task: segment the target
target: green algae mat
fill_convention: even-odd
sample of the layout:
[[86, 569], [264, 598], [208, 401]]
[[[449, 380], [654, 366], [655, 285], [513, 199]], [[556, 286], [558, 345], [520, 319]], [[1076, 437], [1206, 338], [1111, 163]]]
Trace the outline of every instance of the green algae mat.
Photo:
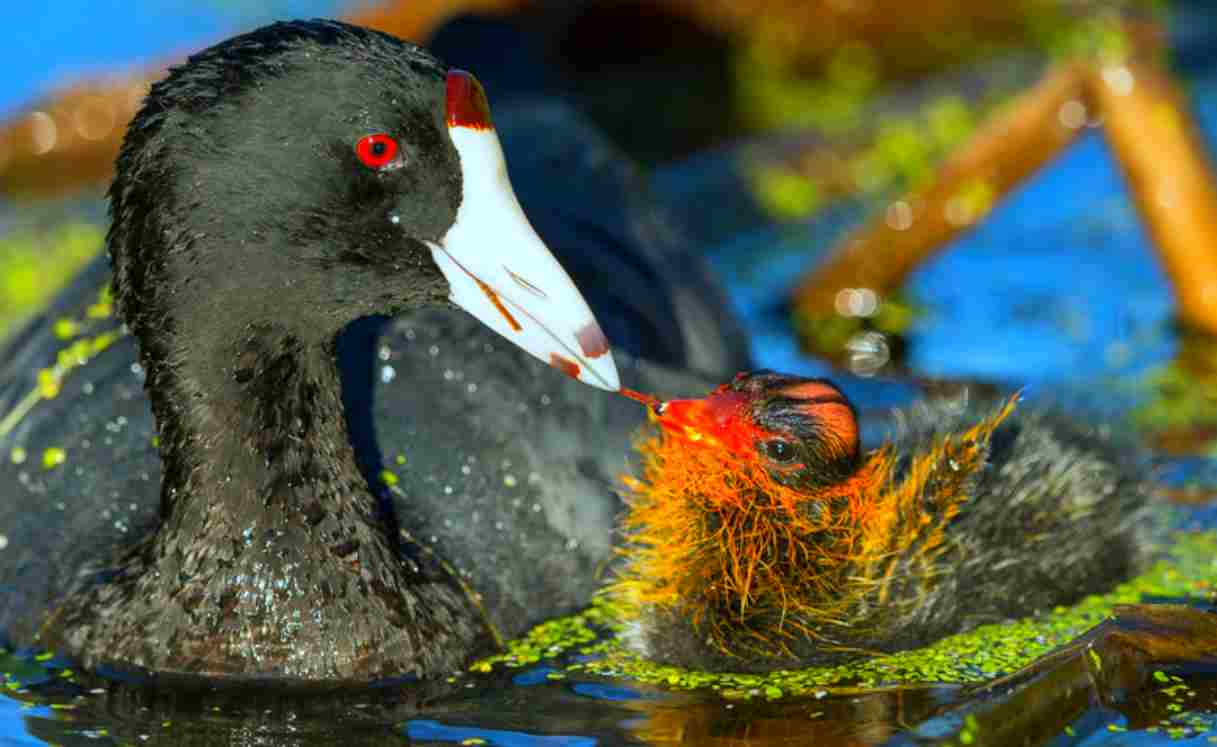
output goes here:
[[474, 664], [474, 672], [489, 672], [498, 667], [521, 668], [552, 660], [559, 676], [595, 675], [682, 690], [710, 690], [732, 699], [797, 697], [822, 694], [826, 687], [869, 688], [919, 684], [979, 684], [1014, 672], [1108, 619], [1117, 606], [1164, 600], [1187, 603], [1207, 603], [1217, 590], [1217, 532], [1180, 533], [1165, 557], [1144, 574], [1103, 595], [1090, 596], [1071, 607], [1059, 607], [1049, 613], [1004, 623], [985, 625], [968, 632], [948, 637], [928, 647], [876, 657], [855, 664], [797, 670], [782, 670], [767, 675], [706, 673], [650, 663], [627, 650], [615, 636], [622, 630], [612, 603], [602, 598], [581, 614], [544, 623], [522, 638], [508, 643], [506, 652]]

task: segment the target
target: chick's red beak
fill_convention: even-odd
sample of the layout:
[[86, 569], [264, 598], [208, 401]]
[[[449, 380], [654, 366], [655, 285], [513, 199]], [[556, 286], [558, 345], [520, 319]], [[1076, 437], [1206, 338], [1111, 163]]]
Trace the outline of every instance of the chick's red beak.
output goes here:
[[689, 443], [714, 448], [725, 448], [737, 454], [745, 455], [752, 453], [754, 444], [764, 434], [751, 421], [749, 409], [750, 398], [748, 394], [731, 390], [726, 384], [702, 398], [664, 401], [653, 409], [655, 420], [669, 433]]

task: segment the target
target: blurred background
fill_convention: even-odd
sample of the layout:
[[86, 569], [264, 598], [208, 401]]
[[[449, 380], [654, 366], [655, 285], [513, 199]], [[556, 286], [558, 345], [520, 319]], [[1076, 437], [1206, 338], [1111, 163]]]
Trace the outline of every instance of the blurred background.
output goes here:
[[124, 127], [151, 81], [193, 49], [275, 19], [334, 15], [432, 45], [449, 62], [476, 72], [495, 103], [562, 99], [588, 116], [646, 175], [651, 198], [668, 208], [678, 234], [713, 266], [745, 324], [756, 365], [804, 373], [845, 373], [849, 393], [880, 406], [892, 390], [872, 382], [980, 381], [1017, 387], [1119, 419], [1169, 454], [1211, 456], [1217, 429], [1217, 190], [1211, 154], [1217, 130], [1217, 9], [1204, 0], [1019, 0], [1003, 3], [927, 0], [915, 10], [899, 0], [436, 0], [361, 2], [330, 0], [66, 1], [53, 7], [18, 6], [0, 55], [0, 337], [10, 334], [101, 248], [106, 223], [102, 195]]
[[[104, 189], [125, 123], [163, 67], [212, 42], [276, 19], [335, 15], [421, 42], [482, 79], [493, 105], [564, 99], [592, 120], [646, 177], [649, 198], [666, 207], [675, 233], [710, 263], [746, 329], [755, 366], [837, 377], [863, 409], [877, 409], [915, 393], [971, 386], [1013, 388], [1106, 418], [1154, 448], [1165, 480], [1186, 500], [1211, 500], [1217, 437], [1217, 195], [1212, 155], [1217, 145], [1217, 6], [1209, 0], [590, 0], [402, 0], [372, 4], [323, 0], [64, 0], [12, 5], [0, 54], [0, 340], [11, 337], [102, 249], [106, 227]], [[664, 712], [680, 727], [642, 734], [652, 741], [743, 732], [717, 701], [691, 704], [605, 687], [588, 722], [626, 719], [617, 709]], [[851, 743], [878, 742], [960, 693], [926, 689], [915, 696], [831, 707], [837, 723], [857, 723]], [[508, 730], [443, 732], [429, 722], [411, 722], [413, 739], [526, 744]], [[778, 741], [807, 735], [805, 703], [750, 733]], [[554, 701], [550, 715], [562, 716], [568, 703]], [[47, 725], [59, 718], [39, 705]]]
[[452, 63], [471, 69], [485, 82], [493, 103], [525, 96], [562, 97], [583, 111], [646, 172], [656, 199], [670, 203], [688, 240], [714, 264], [748, 328], [757, 365], [822, 373], [830, 364], [865, 377], [975, 378], [1017, 385], [1051, 383], [1057, 389], [1116, 378], [1120, 412], [1131, 413], [1161, 441], [1189, 451], [1213, 432], [1216, 395], [1204, 376], [1217, 366], [1206, 337], [1217, 329], [1217, 200], [1208, 153], [1217, 123], [1217, 10], [1202, 0], [1025, 0], [1003, 3], [928, 0], [914, 10], [898, 0], [575, 0], [427, 0], [370, 4], [335, 0], [65, 1], [51, 8], [17, 6], [0, 59], [0, 335], [38, 308], [100, 245], [105, 225], [101, 195], [125, 122], [163, 66], [215, 40], [275, 19], [336, 15], [435, 45]]

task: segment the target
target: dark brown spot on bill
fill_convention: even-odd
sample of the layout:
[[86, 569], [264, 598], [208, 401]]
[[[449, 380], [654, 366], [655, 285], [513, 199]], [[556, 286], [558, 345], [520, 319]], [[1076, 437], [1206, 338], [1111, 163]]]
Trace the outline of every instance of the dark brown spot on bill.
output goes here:
[[608, 352], [609, 344], [601, 329], [596, 322], [592, 321], [579, 330], [576, 334], [577, 341], [583, 354], [592, 359], [598, 358]]

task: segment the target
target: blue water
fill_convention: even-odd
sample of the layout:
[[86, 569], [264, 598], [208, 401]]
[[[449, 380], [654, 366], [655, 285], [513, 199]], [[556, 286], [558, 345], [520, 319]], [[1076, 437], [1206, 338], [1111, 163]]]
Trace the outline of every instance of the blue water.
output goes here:
[[[905, 289], [926, 313], [909, 333], [909, 368], [938, 377], [973, 377], [1027, 383], [1091, 377], [1163, 360], [1173, 351], [1173, 338], [1168, 329], [1172, 308], [1169, 284], [1132, 208], [1116, 164], [1099, 133], [1088, 133], [1050, 165], [1000, 203], [982, 224], [916, 270]], [[764, 367], [817, 374], [826, 368], [799, 352], [775, 303], [786, 296], [801, 272], [852, 223], [819, 216], [800, 234], [788, 225], [732, 239], [711, 254], [723, 277], [738, 277], [741, 258], [765, 270], [729, 285], [737, 310], [761, 331], [752, 350]]]
[[186, 52], [250, 27], [278, 19], [333, 15], [346, 4], [338, 0], [101, 0], [62, 0], [52, 3], [7, 3], [5, 10], [5, 29], [0, 47], [0, 116], [5, 116], [46, 92], [50, 87], [84, 77], [125, 69], [146, 62], [153, 62], [177, 52]]
[[[1119, 167], [1098, 130], [1089, 132], [1002, 201], [980, 225], [954, 242], [914, 273], [905, 289], [926, 313], [909, 333], [909, 367], [926, 375], [982, 378], [1027, 383], [1082, 379], [1115, 372], [1132, 373], [1170, 356], [1175, 344], [1170, 328], [1172, 305], [1169, 283], [1133, 207]], [[729, 237], [711, 250], [711, 258], [729, 286], [737, 310], [752, 324], [758, 363], [776, 369], [821, 374], [826, 368], [798, 351], [778, 305], [808, 268], [854, 224], [861, 211], [848, 209], [817, 216], [805, 226], [779, 225]], [[1217, 148], [1217, 73], [1207, 69], [1190, 80], [1196, 112], [1210, 150]]]
[[[996, 208], [986, 221], [916, 272], [907, 291], [927, 312], [910, 332], [907, 365], [916, 372], [943, 377], [971, 376], [1048, 389], [1137, 374], [1168, 359], [1175, 349], [1169, 285], [1129, 202], [1119, 170], [1098, 133], [1090, 132]], [[343, 4], [335, 0], [279, 0], [257, 3], [234, 0], [62, 0], [54, 5], [23, 3], [8, 7], [6, 39], [0, 46], [0, 116], [16, 110], [58, 83], [165, 57], [272, 19], [335, 14]], [[617, 744], [645, 714], [690, 707], [681, 697], [619, 683], [550, 681], [553, 670], [542, 667], [515, 674], [498, 695], [482, 693], [444, 717], [395, 720], [381, 732], [384, 740], [452, 743], [475, 739], [500, 746]], [[764, 367], [815, 374], [828, 374], [829, 367], [800, 353], [777, 303], [805, 268], [862, 214], [845, 208], [804, 225], [766, 226], [712, 238], [706, 251], [727, 284], [731, 300], [748, 325], [757, 362]], [[71, 723], [69, 712], [0, 695], [0, 745], [41, 745], [47, 724]], [[1211, 148], [1217, 149], [1217, 66], [1191, 47], [1189, 75], [1196, 110]], [[1108, 730], [1106, 724], [1123, 725], [1122, 715], [1096, 710], [1075, 727], [1086, 745], [1178, 743], [1147, 732], [1121, 733]], [[597, 736], [538, 727], [535, 712], [529, 719], [530, 693], [554, 717], [566, 710], [587, 716], [580, 724], [598, 723]], [[68, 733], [81, 743], [121, 743], [86, 719]], [[861, 401], [875, 402], [891, 389], [863, 380], [850, 380], [845, 388]], [[172, 745], [172, 727], [147, 722], [130, 734]], [[698, 703], [697, 708], [713, 708], [725, 734], [737, 736], [741, 720], [716, 704]], [[45, 688], [60, 669], [26, 662], [31, 684]], [[917, 731], [926, 738], [957, 726], [957, 715], [926, 721]], [[1205, 31], [1184, 26], [1176, 33], [1189, 38]], [[1211, 509], [1196, 514], [1212, 526], [1217, 520]]]

